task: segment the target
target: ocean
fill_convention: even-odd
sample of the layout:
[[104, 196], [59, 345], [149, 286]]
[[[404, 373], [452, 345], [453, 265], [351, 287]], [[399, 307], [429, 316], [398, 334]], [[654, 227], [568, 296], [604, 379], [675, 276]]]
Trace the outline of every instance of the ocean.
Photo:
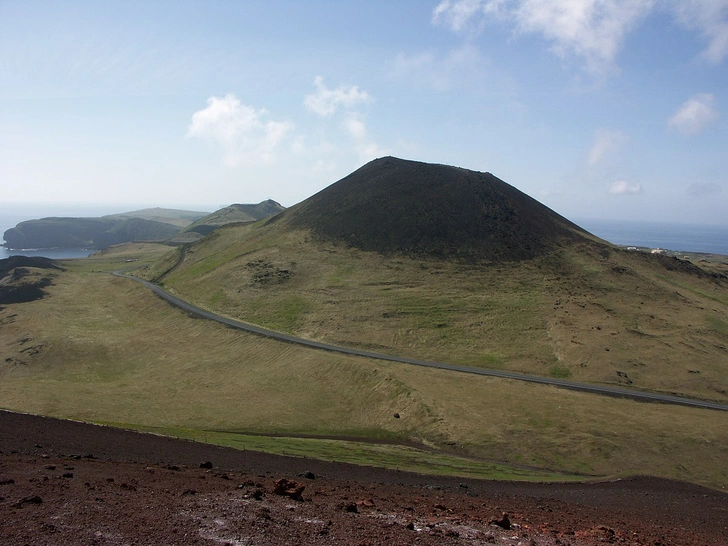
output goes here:
[[[650, 222], [582, 219], [575, 219], [574, 222], [591, 233], [614, 244], [620, 245], [659, 248], [676, 251], [708, 253], [728, 255], [728, 226], [660, 223]], [[52, 216], [99, 216], [133, 210], [134, 208], [119, 209], [82, 207], [64, 208], [39, 207], [10, 208], [0, 206], [0, 234], [26, 220]], [[94, 252], [86, 249], [11, 249], [0, 246], [0, 259], [13, 255], [40, 256], [58, 259], [85, 257]]]
[[673, 251], [706, 253], [728, 255], [728, 226], [689, 224], [680, 224], [649, 222], [581, 219], [574, 222], [591, 233], [614, 244], [620, 245], [655, 248], [660, 248]]

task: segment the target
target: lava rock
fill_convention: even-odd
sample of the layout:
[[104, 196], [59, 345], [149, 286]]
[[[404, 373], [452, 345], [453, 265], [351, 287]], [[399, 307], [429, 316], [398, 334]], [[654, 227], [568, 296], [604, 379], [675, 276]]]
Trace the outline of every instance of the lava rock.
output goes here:
[[302, 493], [306, 487], [293, 480], [288, 480], [285, 478], [281, 478], [275, 482], [275, 486], [273, 493], [277, 495], [288, 496], [294, 500], [303, 501]]

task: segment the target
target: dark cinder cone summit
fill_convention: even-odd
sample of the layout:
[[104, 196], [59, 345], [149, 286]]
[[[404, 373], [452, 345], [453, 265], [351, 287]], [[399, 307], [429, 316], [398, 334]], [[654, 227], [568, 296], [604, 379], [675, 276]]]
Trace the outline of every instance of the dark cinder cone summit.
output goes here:
[[479, 262], [519, 261], [533, 258], [563, 245], [588, 240], [589, 234], [552, 210], [491, 174], [449, 166], [384, 157], [371, 162], [277, 217], [272, 221], [282, 221], [293, 227], [310, 229], [320, 238], [344, 242], [362, 250]]

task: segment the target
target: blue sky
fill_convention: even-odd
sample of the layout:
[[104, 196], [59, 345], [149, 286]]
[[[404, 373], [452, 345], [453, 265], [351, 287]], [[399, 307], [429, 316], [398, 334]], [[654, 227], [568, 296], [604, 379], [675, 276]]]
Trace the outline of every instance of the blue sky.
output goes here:
[[0, 1], [0, 204], [37, 202], [70, 206], [98, 204], [106, 210], [158, 206], [211, 210], [235, 202], [252, 203], [271, 198], [288, 207], [304, 199], [376, 157], [388, 155], [491, 172], [569, 218], [638, 219], [728, 225], [728, 0], [598, 0], [270, 1], [266, 2], [200, 1]]

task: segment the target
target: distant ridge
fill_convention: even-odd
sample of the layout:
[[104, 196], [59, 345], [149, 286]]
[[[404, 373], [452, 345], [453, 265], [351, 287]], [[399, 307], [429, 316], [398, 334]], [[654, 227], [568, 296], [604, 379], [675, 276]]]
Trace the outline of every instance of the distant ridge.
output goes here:
[[44, 248], [85, 248], [102, 249], [111, 245], [134, 241], [162, 241], [173, 237], [183, 228], [207, 213], [173, 209], [154, 208], [100, 217], [48, 217], [21, 222], [4, 233], [5, 246], [11, 249]]
[[274, 200], [269, 199], [257, 204], [233, 204], [216, 211], [201, 218], [185, 228], [184, 232], [194, 232], [204, 236], [220, 226], [231, 223], [238, 222], [247, 222], [260, 220], [278, 214], [286, 209]]
[[6, 247], [13, 249], [36, 248], [85, 248], [102, 249], [111, 245], [138, 240], [148, 241], [168, 239], [178, 233], [180, 228], [171, 224], [137, 218], [115, 218], [111, 217], [91, 218], [62, 218], [51, 217], [21, 222], [16, 227], [5, 231]]
[[529, 196], [490, 174], [449, 166], [384, 157], [373, 161], [275, 218], [295, 228], [309, 228], [321, 238], [343, 242], [363, 250], [474, 261], [519, 261], [533, 258], [556, 247], [579, 241], [593, 240], [587, 232]]
[[208, 212], [173, 209], [154, 207], [127, 212], [109, 215], [102, 217], [105, 218], [122, 219], [135, 218], [165, 223], [177, 226], [183, 228], [187, 226], [191, 223], [209, 214]]

